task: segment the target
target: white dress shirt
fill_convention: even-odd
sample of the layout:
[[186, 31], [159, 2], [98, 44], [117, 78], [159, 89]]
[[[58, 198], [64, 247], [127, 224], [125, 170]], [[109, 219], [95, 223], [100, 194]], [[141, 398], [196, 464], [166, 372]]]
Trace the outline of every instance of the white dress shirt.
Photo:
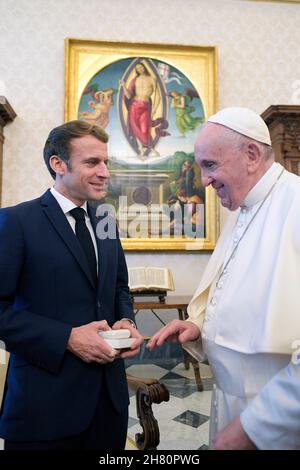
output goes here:
[[[75, 233], [75, 224], [76, 222], [74, 217], [70, 213], [70, 211], [78, 206], [69, 199], [60, 193], [53, 187], [50, 190], [50, 191], [58, 203], [66, 217], [74, 233]], [[81, 207], [85, 212], [85, 222], [87, 227], [89, 231], [93, 242], [97, 263], [97, 274], [98, 272], [98, 253], [95, 235], [89, 216], [87, 210], [87, 202], [83, 202], [85, 203]]]

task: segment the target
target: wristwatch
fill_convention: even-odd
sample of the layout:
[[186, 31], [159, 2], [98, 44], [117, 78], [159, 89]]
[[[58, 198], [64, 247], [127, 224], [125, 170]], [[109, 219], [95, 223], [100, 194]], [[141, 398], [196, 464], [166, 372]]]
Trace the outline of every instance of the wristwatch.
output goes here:
[[128, 318], [122, 318], [121, 321], [128, 321], [131, 325], [133, 328], [137, 329], [136, 323], [132, 320]]

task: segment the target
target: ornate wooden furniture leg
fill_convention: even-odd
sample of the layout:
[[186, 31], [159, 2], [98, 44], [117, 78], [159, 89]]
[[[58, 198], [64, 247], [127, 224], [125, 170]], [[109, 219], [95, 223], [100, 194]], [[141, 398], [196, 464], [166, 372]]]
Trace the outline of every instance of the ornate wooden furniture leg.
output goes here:
[[137, 433], [135, 437], [136, 444], [139, 450], [156, 449], [160, 441], [159, 425], [153, 414], [152, 407], [152, 403], [159, 403], [169, 400], [169, 392], [165, 385], [154, 379], [144, 379], [127, 374], [127, 381], [130, 388], [136, 391], [136, 403], [137, 413], [143, 432], [141, 433]]
[[192, 364], [194, 371], [195, 378], [197, 386], [198, 391], [202, 391], [201, 392], [205, 389], [204, 388], [200, 372], [200, 363], [196, 359], [189, 355], [188, 361]]
[[[183, 353], [184, 363], [185, 369], [188, 370], [190, 365], [190, 362], [192, 362], [190, 359], [190, 354], [189, 356], [188, 352], [183, 349], [182, 348]], [[184, 321], [187, 317], [186, 309], [178, 308], [178, 313], [179, 319]], [[199, 373], [200, 375], [200, 370]], [[196, 374], [195, 377], [196, 379]]]
[[[191, 362], [192, 365], [194, 370], [194, 374], [197, 386], [198, 391], [203, 391], [204, 389], [203, 383], [201, 378], [200, 369], [200, 365], [198, 361], [194, 358], [186, 351], [183, 348], [184, 363], [185, 369], [188, 370]], [[188, 317], [186, 308], [178, 308], [178, 313], [180, 321], [181, 320], [186, 320]]]

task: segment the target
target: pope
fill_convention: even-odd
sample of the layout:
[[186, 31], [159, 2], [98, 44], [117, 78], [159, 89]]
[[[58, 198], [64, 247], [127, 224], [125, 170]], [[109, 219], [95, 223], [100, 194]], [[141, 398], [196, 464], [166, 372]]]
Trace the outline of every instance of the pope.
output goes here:
[[174, 320], [157, 332], [147, 344], [151, 350], [167, 341], [178, 341], [199, 360], [208, 359], [215, 381], [212, 397], [210, 428], [210, 446], [215, 449], [300, 449], [300, 369], [298, 356], [293, 349], [299, 345], [300, 326], [299, 303], [300, 264], [300, 178], [284, 169], [280, 164], [275, 162], [268, 129], [261, 117], [250, 109], [233, 107], [224, 109], [209, 118], [196, 140], [195, 157], [200, 168], [203, 186], [212, 186], [224, 207], [230, 211], [224, 228], [194, 296], [189, 305], [187, 321]]

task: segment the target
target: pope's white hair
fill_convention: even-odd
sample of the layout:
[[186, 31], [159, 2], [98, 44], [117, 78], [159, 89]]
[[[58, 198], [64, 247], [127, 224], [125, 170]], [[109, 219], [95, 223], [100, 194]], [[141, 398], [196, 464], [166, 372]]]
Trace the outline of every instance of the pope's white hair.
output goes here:
[[223, 126], [224, 128], [222, 139], [223, 137], [229, 143], [235, 146], [237, 150], [243, 150], [246, 145], [249, 145], [249, 143], [255, 143], [259, 148], [262, 153], [265, 160], [270, 159], [274, 157], [272, 146], [269, 145], [250, 138], [239, 133], [227, 127]]

